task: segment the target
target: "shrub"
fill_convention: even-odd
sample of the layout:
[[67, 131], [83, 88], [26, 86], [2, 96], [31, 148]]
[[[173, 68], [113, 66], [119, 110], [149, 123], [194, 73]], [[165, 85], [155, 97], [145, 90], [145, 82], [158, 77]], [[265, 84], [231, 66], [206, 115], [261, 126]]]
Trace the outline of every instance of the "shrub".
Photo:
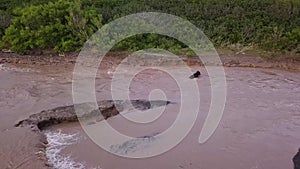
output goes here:
[[18, 8], [13, 11], [14, 18], [11, 25], [7, 28], [3, 37], [3, 41], [9, 44], [12, 51], [23, 52], [27, 50], [39, 48], [40, 49], [53, 49], [57, 51], [73, 51], [81, 47], [88, 37], [101, 27], [101, 15], [96, 13], [96, 9], [92, 8], [82, 10], [80, 1], [73, 2], [64, 0], [59, 0], [56, 2], [50, 2], [46, 4], [26, 7], [24, 8]]
[[[257, 46], [266, 50], [292, 51], [299, 50], [300, 0], [262, 0], [258, 1], [248, 0], [153, 0], [72, 0], [3, 0], [4, 2], [0, 4], [0, 16], [5, 19], [5, 25], [0, 25], [0, 39], [4, 33], [4, 29], [6, 29], [2, 42], [16, 51], [23, 51], [37, 48], [44, 49], [50, 48], [59, 51], [73, 51], [78, 50], [88, 37], [103, 25], [117, 18], [133, 13], [151, 11], [162, 12], [176, 15], [185, 18], [201, 29], [208, 36], [215, 46], [226, 46], [234, 44]], [[114, 49], [131, 50], [137, 50], [143, 48], [150, 48], [155, 47], [177, 51], [177, 48], [186, 48], [186, 46], [174, 39], [163, 36], [148, 34], [128, 38], [116, 45]], [[14, 19], [10, 19], [12, 14]]]

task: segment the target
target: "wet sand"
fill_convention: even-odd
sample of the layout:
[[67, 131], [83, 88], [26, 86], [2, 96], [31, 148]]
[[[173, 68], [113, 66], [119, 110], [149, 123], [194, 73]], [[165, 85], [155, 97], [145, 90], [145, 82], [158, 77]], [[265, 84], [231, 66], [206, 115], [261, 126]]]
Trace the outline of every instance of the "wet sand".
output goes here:
[[[271, 168], [275, 169], [292, 168], [292, 157], [300, 146], [300, 116], [299, 112], [300, 108], [299, 102], [300, 98], [300, 79], [299, 72], [290, 72], [281, 70], [252, 68], [226, 68], [227, 88], [227, 101], [223, 117], [218, 128], [210, 140], [201, 146], [197, 141], [210, 104], [210, 96], [209, 92], [210, 84], [207, 74], [203, 67], [193, 66], [193, 70], [200, 69], [203, 74], [202, 78], [197, 81], [200, 87], [201, 99], [201, 105], [196, 123], [189, 135], [175, 148], [159, 156], [146, 159], [130, 159], [118, 157], [108, 153], [101, 149], [87, 137], [78, 123], [56, 126], [47, 130], [54, 131], [61, 129], [63, 133], [80, 133], [78, 142], [68, 146], [62, 151], [62, 155], [69, 155], [76, 161], [84, 163], [87, 168], [100, 167], [104, 169], [123, 168], [127, 169], [140, 168], [183, 168], [200, 169], [218, 168], [247, 169], [251, 168], [266, 169]], [[44, 138], [26, 128], [15, 128], [14, 125], [21, 120], [25, 119], [32, 114], [48, 109], [72, 104], [72, 95], [71, 91], [73, 65], [36, 65], [32, 66], [26, 65], [13, 66], [5, 63], [0, 72], [0, 93], [1, 119], [0, 128], [0, 158], [4, 160], [0, 161], [0, 168], [48, 168], [45, 164], [47, 160], [43, 154], [45, 147], [40, 143]], [[180, 93], [175, 82], [163, 72], [146, 72], [132, 82], [131, 98], [147, 99], [150, 90], [162, 87], [166, 94], [168, 100], [180, 103]], [[165, 111], [161, 117], [153, 123], [145, 125], [137, 125], [124, 120], [120, 115], [108, 120], [113, 127], [129, 135], [140, 136], [163, 131], [170, 126], [176, 117], [178, 106], [174, 105]], [[110, 83], [111, 75], [101, 71], [96, 81], [96, 90], [98, 98], [110, 99]]]

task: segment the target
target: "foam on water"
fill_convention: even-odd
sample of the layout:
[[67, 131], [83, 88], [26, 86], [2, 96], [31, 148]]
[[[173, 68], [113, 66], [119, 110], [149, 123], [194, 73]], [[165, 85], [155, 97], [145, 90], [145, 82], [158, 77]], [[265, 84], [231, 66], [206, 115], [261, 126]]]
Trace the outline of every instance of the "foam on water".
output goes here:
[[70, 145], [75, 144], [79, 141], [80, 137], [78, 133], [69, 134], [65, 133], [64, 133], [60, 130], [56, 131], [46, 131], [45, 134], [47, 138], [48, 144], [49, 145], [46, 150], [46, 155], [48, 159], [49, 164], [50, 164], [56, 169], [85, 169], [87, 168], [84, 163], [76, 162], [71, 158], [71, 155], [62, 155], [61, 152], [65, 147]]
[[9, 71], [20, 72], [36, 72], [32, 70], [33, 69], [25, 68], [18, 68], [13, 66], [9, 66], [4, 64], [0, 64], [0, 71], [5, 71], [5, 72]]

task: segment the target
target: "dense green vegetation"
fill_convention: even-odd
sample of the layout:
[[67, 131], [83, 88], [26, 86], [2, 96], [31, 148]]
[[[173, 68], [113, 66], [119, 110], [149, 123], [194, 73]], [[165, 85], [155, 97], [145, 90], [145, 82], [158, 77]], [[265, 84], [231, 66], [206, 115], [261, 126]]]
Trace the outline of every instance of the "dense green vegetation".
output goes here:
[[80, 1], [71, 2], [62, 0], [55, 2], [51, 2], [41, 5], [33, 5], [23, 8], [18, 8], [14, 9], [13, 14], [15, 16], [12, 20], [10, 26], [5, 30], [5, 34], [2, 39], [4, 43], [6, 42], [13, 51], [23, 52], [23, 51], [31, 49], [53, 49], [57, 51], [72, 51], [76, 50], [82, 46], [86, 39], [102, 26], [101, 19], [101, 15], [98, 14], [94, 8], [87, 8], [83, 9]]
[[[220, 47], [235, 44], [241, 44], [245, 46], [254, 46], [264, 50], [277, 51], [283, 51], [295, 53], [300, 53], [300, 0], [262, 0], [258, 1], [254, 0], [168, 0], [164, 1], [158, 0], [78, 0], [74, 1], [68, 0], [27, 0], [23, 1], [19, 0], [4, 0], [0, 6], [0, 30], [1, 46], [16, 51], [21, 52], [32, 49], [53, 49], [57, 51], [73, 51], [78, 50], [90, 35], [103, 25], [117, 18], [133, 13], [149, 11], [163, 12], [173, 14], [187, 19], [198, 27], [202, 29], [215, 45]], [[115, 49], [130, 49], [135, 50], [152, 47], [157, 47], [172, 50], [176, 50], [187, 47], [174, 39], [158, 35], [148, 34], [144, 35], [138, 35], [127, 39], [115, 46]]]

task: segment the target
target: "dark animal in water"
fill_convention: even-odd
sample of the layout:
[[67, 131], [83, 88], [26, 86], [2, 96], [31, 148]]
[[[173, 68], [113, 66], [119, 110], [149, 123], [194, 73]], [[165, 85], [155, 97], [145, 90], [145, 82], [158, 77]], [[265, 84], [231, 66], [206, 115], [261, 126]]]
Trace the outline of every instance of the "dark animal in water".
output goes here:
[[296, 155], [293, 157], [294, 169], [300, 169], [300, 147]]
[[190, 79], [199, 78], [200, 74], [201, 75], [200, 71], [198, 71], [189, 77]]

